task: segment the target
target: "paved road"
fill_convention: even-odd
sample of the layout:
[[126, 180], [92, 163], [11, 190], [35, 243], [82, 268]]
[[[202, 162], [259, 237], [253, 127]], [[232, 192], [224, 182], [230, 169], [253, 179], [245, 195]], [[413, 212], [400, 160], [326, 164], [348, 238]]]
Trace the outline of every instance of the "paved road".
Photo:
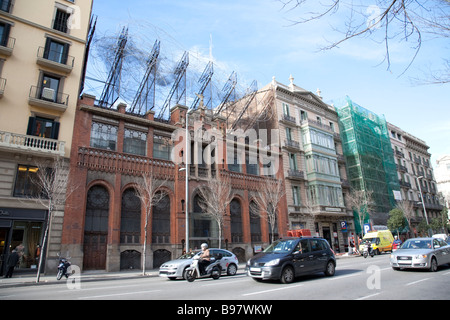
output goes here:
[[67, 283], [63, 281], [57, 284], [28, 286], [0, 289], [0, 300], [25, 300], [42, 299], [85, 300], [197, 300], [226, 300], [238, 302], [245, 300], [289, 300], [340, 299], [351, 300], [382, 299], [386, 300], [397, 299], [435, 299], [450, 300], [450, 267], [442, 267], [435, 273], [424, 271], [393, 271], [389, 265], [389, 254], [364, 259], [362, 257], [339, 259], [335, 277], [328, 278], [320, 274], [298, 278], [294, 283], [287, 285], [276, 282], [257, 282], [246, 276], [243, 270], [239, 270], [237, 275], [232, 277], [223, 276], [219, 280], [201, 279], [191, 283], [181, 280], [172, 281], [158, 277], [153, 277], [74, 283]]

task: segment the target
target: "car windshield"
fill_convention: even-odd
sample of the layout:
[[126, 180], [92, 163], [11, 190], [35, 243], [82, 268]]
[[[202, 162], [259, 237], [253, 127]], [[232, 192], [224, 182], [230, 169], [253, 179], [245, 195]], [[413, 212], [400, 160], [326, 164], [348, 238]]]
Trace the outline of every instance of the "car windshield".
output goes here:
[[184, 254], [177, 258], [180, 259], [190, 259], [196, 254], [200, 252], [189, 252], [185, 254]]
[[430, 240], [425, 240], [413, 239], [409, 239], [411, 240], [407, 240], [401, 247], [401, 249], [431, 249], [432, 247], [432, 241]]
[[278, 240], [274, 242], [273, 242], [270, 246], [263, 251], [266, 253], [288, 253], [292, 251], [298, 241], [296, 240]]

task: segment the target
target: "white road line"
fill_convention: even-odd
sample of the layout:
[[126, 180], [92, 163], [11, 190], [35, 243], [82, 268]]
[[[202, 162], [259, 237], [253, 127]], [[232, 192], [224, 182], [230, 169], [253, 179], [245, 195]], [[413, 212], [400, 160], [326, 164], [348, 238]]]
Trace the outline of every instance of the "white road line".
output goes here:
[[406, 284], [405, 286], [408, 286], [416, 284], [421, 282], [426, 281], [432, 278], [424, 278], [426, 279], [422, 279], [417, 281], [411, 282]]
[[381, 293], [376, 293], [374, 294], [373, 294], [366, 296], [355, 299], [356, 300], [362, 300], [367, 299], [378, 295]]
[[241, 295], [243, 296], [248, 296], [260, 294], [264, 294], [265, 293], [277, 291], [287, 289], [295, 288], [303, 286], [303, 284], [299, 284], [299, 285], [292, 286], [288, 286], [280, 288], [267, 290], [254, 292], [245, 294]]
[[86, 291], [98, 290], [109, 289], [114, 289], [125, 288], [141, 286], [142, 288], [142, 284], [139, 284], [135, 285], [131, 285], [117, 286], [113, 286], [95, 287], [89, 288], [71, 289], [67, 288], [64, 290], [56, 291], [59, 293], [75, 292]]
[[109, 297], [118, 296], [128, 295], [141, 294], [148, 293], [159, 292], [163, 290], [149, 290], [147, 291], [132, 292], [122, 293], [113, 294], [101, 295], [92, 296], [82, 297], [77, 298], [79, 299], [93, 299]]
[[331, 281], [347, 278], [360, 275], [364, 272], [363, 271], [359, 271], [353, 274], [338, 276], [340, 275], [336, 275], [332, 277], [327, 279], [327, 280]]

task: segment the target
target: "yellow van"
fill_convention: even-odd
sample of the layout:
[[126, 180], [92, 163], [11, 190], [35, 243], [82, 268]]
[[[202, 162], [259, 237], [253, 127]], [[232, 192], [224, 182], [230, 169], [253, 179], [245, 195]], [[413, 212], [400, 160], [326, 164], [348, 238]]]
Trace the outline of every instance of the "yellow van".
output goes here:
[[364, 245], [364, 241], [369, 240], [376, 255], [382, 253], [380, 252], [392, 251], [392, 246], [394, 239], [392, 233], [388, 230], [382, 230], [378, 231], [369, 232], [365, 234], [361, 243], [359, 249], [362, 255]]

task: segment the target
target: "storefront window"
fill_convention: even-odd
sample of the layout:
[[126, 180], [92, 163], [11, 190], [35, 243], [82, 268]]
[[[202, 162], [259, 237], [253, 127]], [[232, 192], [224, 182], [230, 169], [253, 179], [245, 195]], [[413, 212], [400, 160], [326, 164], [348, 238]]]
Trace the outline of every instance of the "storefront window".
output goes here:
[[19, 268], [29, 268], [33, 269], [37, 268], [39, 260], [40, 250], [43, 232], [43, 222], [21, 221], [15, 221], [13, 225], [12, 235], [10, 247], [10, 252], [16, 248], [21, 256], [19, 262]]

